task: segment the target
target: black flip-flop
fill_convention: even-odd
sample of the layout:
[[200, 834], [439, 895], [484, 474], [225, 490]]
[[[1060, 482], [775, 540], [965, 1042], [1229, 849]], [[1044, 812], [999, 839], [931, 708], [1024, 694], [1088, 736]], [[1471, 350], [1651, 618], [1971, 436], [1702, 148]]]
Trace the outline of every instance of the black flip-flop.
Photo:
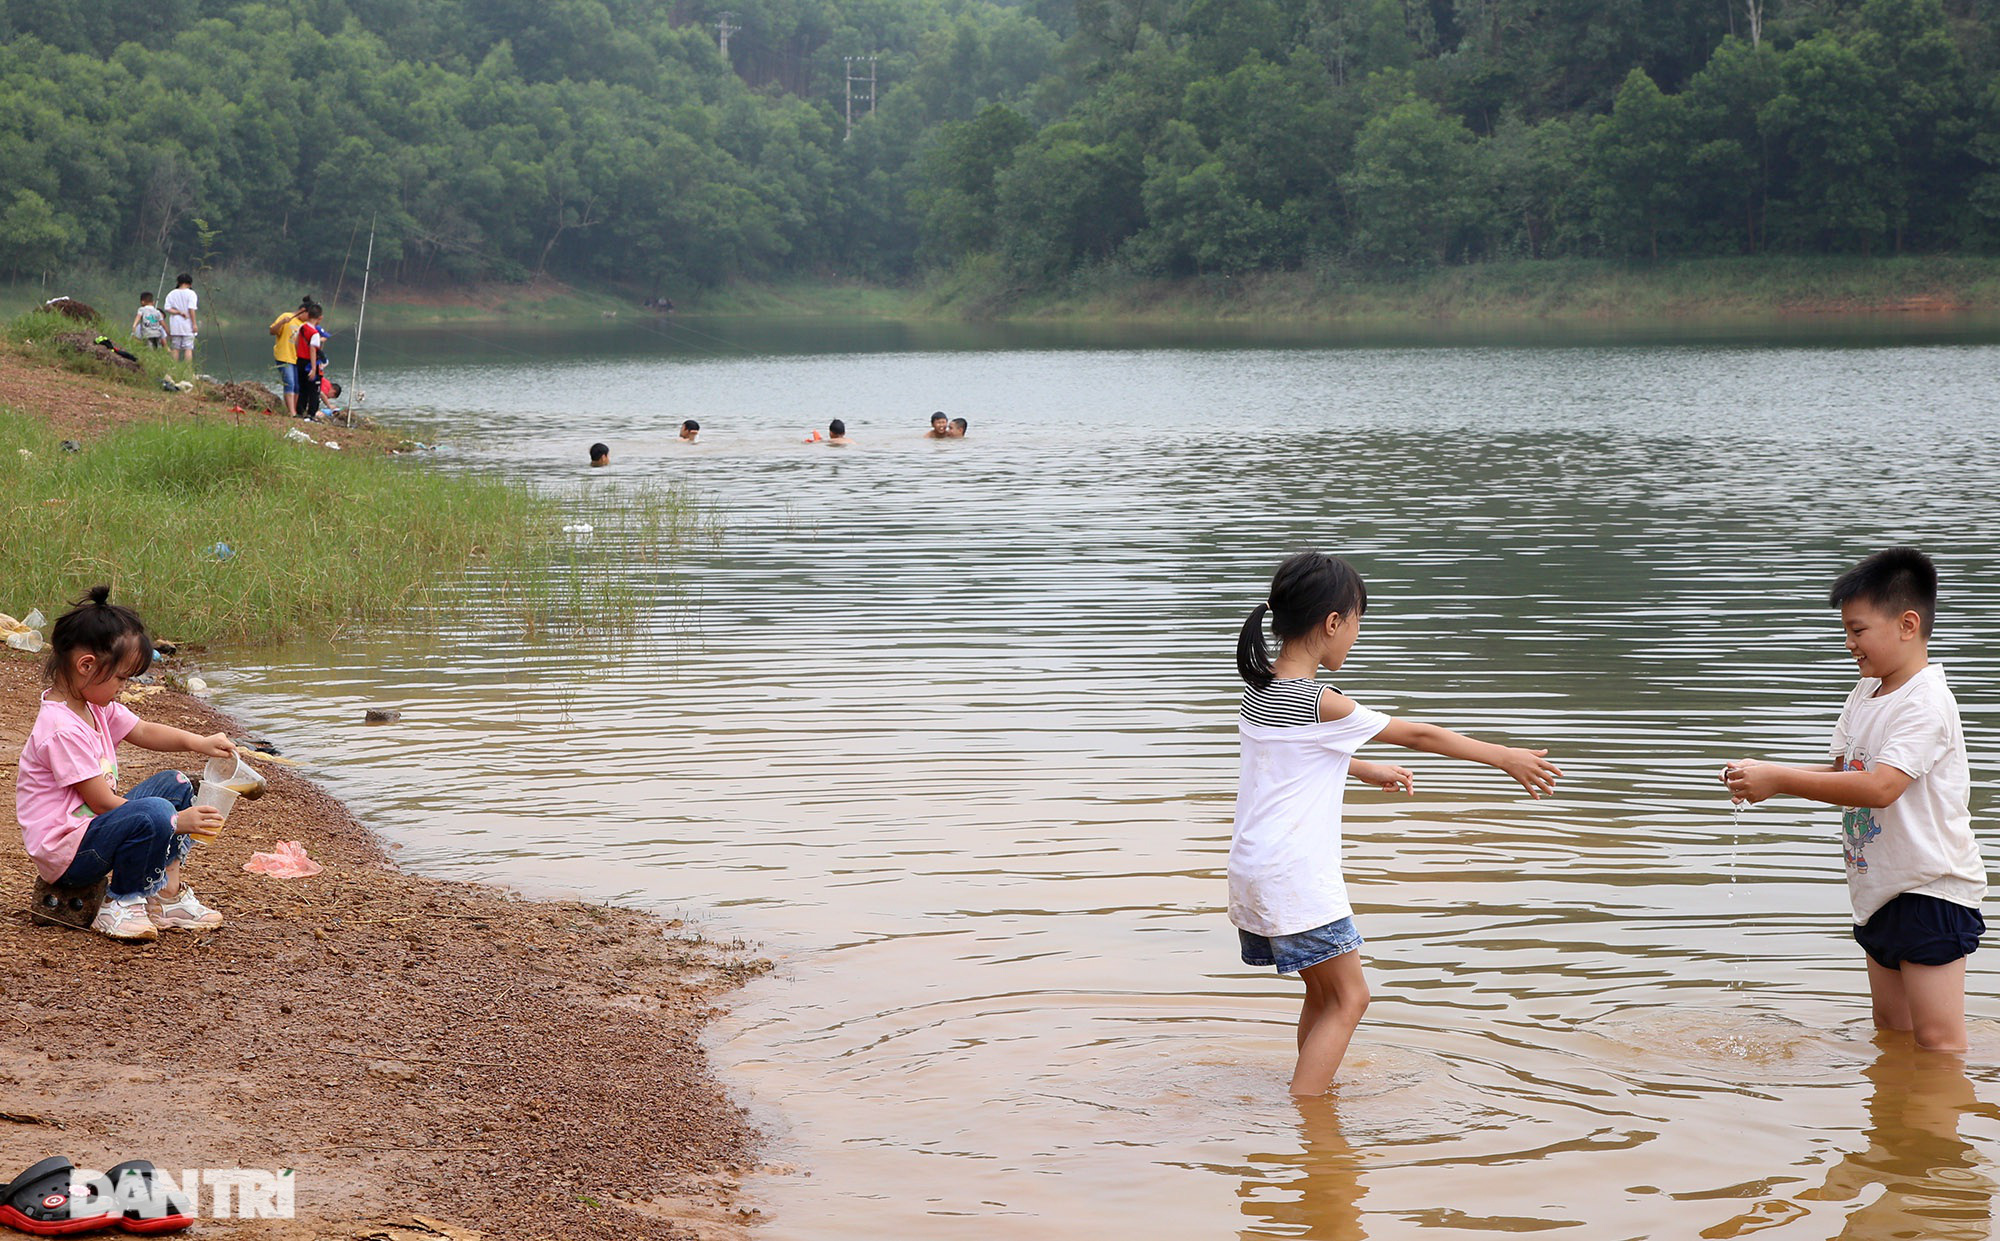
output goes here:
[[[53, 1156], [36, 1163], [0, 1190], [0, 1224], [36, 1236], [66, 1236], [115, 1227], [118, 1222], [105, 1200], [92, 1198], [92, 1189], [86, 1185], [79, 1194], [73, 1184], [74, 1166], [66, 1156]], [[72, 1210], [73, 1196], [96, 1210], [93, 1214], [77, 1214]]]
[[[111, 1187], [113, 1203], [128, 1203], [116, 1223], [126, 1233], [151, 1234], [179, 1231], [195, 1223], [194, 1204], [186, 1194], [177, 1190], [169, 1191], [156, 1184], [157, 1169], [149, 1160], [131, 1160], [112, 1167], [105, 1175]], [[128, 1178], [141, 1177], [144, 1186], [128, 1186]]]

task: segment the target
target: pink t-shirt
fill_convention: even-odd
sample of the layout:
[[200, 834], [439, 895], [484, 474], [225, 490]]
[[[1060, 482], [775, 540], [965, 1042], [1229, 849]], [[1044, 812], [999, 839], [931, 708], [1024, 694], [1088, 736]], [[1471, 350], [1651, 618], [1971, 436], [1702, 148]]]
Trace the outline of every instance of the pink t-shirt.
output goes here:
[[21, 751], [16, 788], [17, 816], [26, 850], [43, 879], [54, 883], [71, 866], [93, 813], [84, 803], [76, 785], [100, 775], [107, 777], [115, 789], [118, 775], [117, 746], [140, 720], [132, 711], [114, 701], [101, 708], [90, 707], [95, 723], [83, 719], [64, 703], [44, 696], [30, 736]]

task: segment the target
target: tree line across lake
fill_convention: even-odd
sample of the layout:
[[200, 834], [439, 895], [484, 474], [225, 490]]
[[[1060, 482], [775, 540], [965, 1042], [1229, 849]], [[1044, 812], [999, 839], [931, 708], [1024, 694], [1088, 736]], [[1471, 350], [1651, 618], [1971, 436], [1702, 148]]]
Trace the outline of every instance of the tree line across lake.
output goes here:
[[2000, 247], [2000, 0], [867, 0], [726, 0], [572, 0], [41, 0], [0, 3], [0, 272], [29, 277], [66, 265], [227, 260], [313, 280], [359, 264], [358, 241], [377, 222], [377, 269], [402, 279], [518, 279], [542, 271], [656, 292], [732, 281], [835, 274], [887, 281], [960, 265], [1019, 288], [1050, 288], [1083, 267], [1172, 276], [1349, 264], [1378, 270], [1518, 257], [1993, 252]]

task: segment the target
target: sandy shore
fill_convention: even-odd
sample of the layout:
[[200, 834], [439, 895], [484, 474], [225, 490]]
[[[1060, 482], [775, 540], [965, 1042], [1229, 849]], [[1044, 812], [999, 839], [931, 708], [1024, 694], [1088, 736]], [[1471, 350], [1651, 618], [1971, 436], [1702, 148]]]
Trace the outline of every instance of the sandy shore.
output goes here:
[[[710, 1073], [697, 1039], [720, 994], [767, 965], [658, 918], [574, 902], [524, 900], [486, 887], [429, 880], [398, 872], [372, 835], [327, 793], [285, 767], [267, 763], [271, 793], [239, 807], [218, 842], [198, 850], [186, 873], [204, 901], [228, 915], [225, 928], [139, 946], [30, 922], [27, 912], [34, 875], [11, 819], [16, 760], [36, 710], [40, 660], [0, 650], [0, 804], [8, 808], [0, 871], [0, 960], [10, 964], [0, 1006], [0, 1183], [51, 1153], [94, 1168], [143, 1157], [164, 1168], [295, 1168], [295, 1220], [201, 1223], [202, 1235], [271, 1238], [722, 1238], [743, 1236], [753, 1212], [735, 1201], [740, 1180], [753, 1169], [755, 1133]], [[205, 702], [162, 690], [134, 706], [141, 716], [201, 732], [241, 730]], [[296, 838], [327, 870], [309, 879], [276, 879], [241, 869], [250, 853]], [[168, 764], [195, 770], [196, 759], [126, 748], [120, 753], [125, 787]]]

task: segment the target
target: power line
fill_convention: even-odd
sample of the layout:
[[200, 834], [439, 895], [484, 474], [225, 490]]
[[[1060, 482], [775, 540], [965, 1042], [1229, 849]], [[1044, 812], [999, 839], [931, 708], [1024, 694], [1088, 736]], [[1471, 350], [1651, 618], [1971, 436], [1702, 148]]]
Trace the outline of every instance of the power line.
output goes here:
[[739, 32], [742, 28], [733, 22], [737, 15], [734, 11], [724, 11], [716, 24], [718, 32], [720, 54], [726, 61], [729, 56], [729, 42], [731, 35]]

